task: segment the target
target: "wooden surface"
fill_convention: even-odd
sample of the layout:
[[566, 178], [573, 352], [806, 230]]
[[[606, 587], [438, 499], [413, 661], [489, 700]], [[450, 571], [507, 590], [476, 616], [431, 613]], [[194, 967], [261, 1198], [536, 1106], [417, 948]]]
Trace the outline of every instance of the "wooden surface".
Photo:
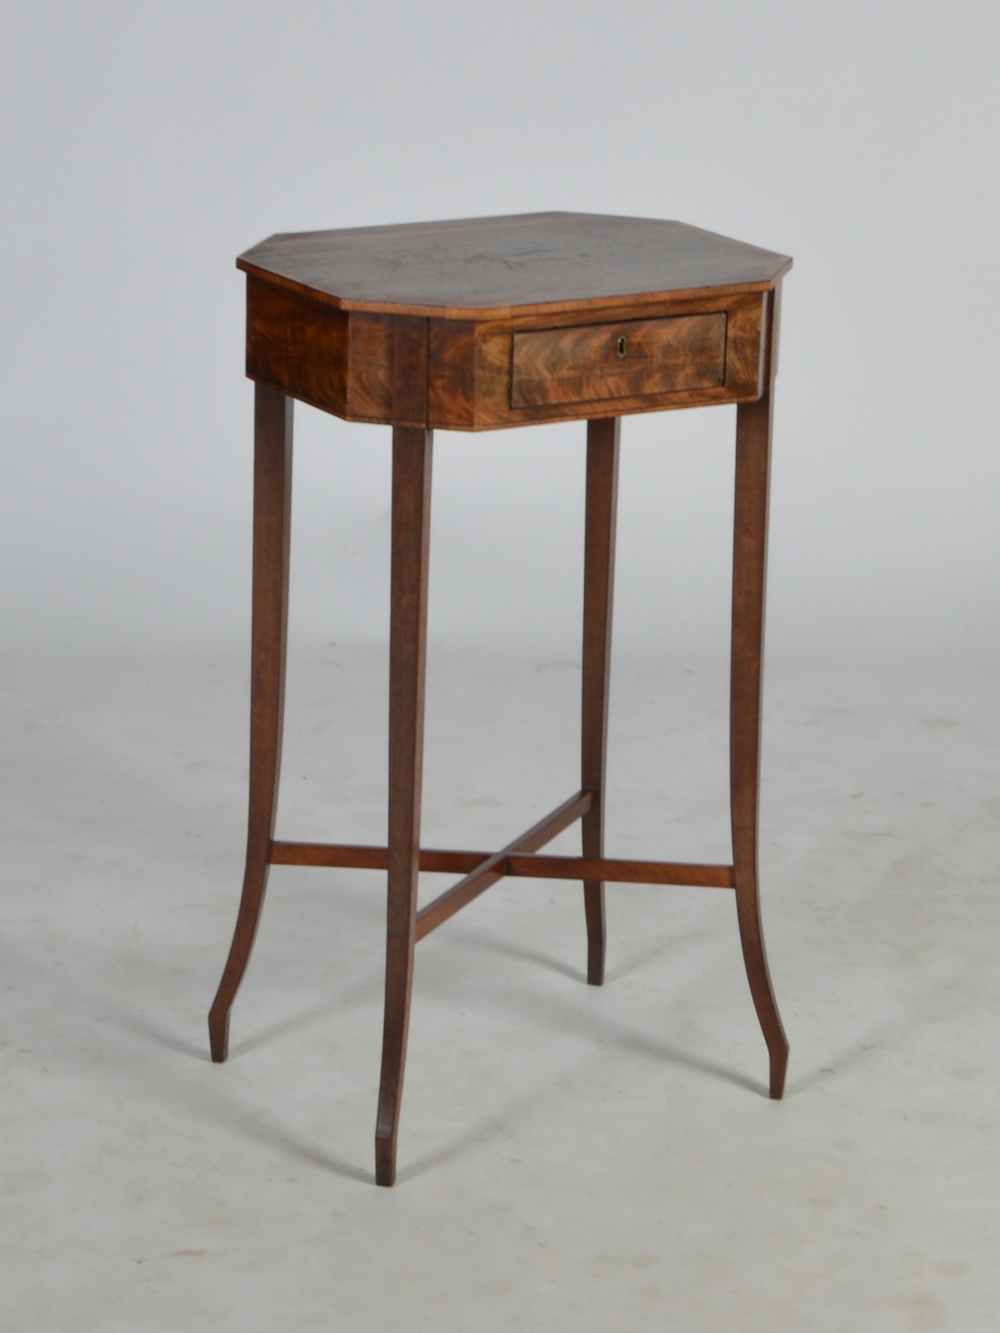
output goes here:
[[244, 882], [235, 931], [225, 969], [208, 1018], [212, 1061], [223, 1062], [228, 1054], [229, 1012], [250, 958], [265, 893], [276, 812], [282, 743], [288, 602], [293, 424], [293, 402], [276, 390], [258, 384], [255, 393], [255, 441], [249, 812]]
[[[788, 1053], [764, 952], [757, 865], [762, 664], [769, 468], [780, 283], [790, 259], [674, 222], [555, 213], [272, 237], [237, 261], [248, 272], [247, 371], [257, 381], [250, 808], [246, 873], [233, 943], [209, 1020], [213, 1060], [226, 1057], [229, 1011], [250, 955], [271, 863], [387, 869], [387, 936], [382, 1065], [376, 1131], [376, 1181], [393, 1184], [416, 943], [504, 876], [579, 879], [584, 887], [589, 983], [602, 983], [605, 957], [605, 881], [732, 887], [750, 992], [770, 1053], [770, 1096], [782, 1096]], [[475, 430], [584, 417], [588, 418], [580, 792], [495, 854], [419, 848], [433, 427]], [[737, 403], [730, 737], [732, 867], [605, 858], [603, 828], [620, 416], [624, 414], [720, 403]], [[388, 839], [386, 848], [274, 841], [281, 737], [287, 610], [292, 397], [344, 417], [393, 425]], [[418, 870], [459, 873], [462, 879], [417, 914]], [[540, 856], [536, 850], [577, 819], [582, 820], [583, 856]]]
[[[583, 879], [585, 883], [605, 881], [625, 883], [674, 886], [694, 886], [729, 889], [734, 888], [734, 871], [730, 866], [695, 863], [663, 862], [585, 856], [581, 858], [544, 855], [523, 856], [507, 855], [504, 864], [505, 873], [512, 877], [548, 879]], [[588, 974], [588, 983], [593, 984]]]
[[[706, 374], [706, 356], [696, 339], [688, 349], [693, 360], [673, 359], [664, 368], [640, 367], [639, 374], [622, 373], [616, 356], [610, 381], [591, 374], [589, 393], [604, 392], [586, 403], [586, 416], [599, 417], [754, 400], [761, 392], [765, 343], [762, 317], [766, 293], [668, 301], [641, 307], [651, 318], [635, 321], [636, 308], [618, 302], [595, 313], [593, 324], [582, 324], [580, 312], [479, 321], [426, 319], [428, 346], [425, 423], [428, 429], [483, 430], [581, 417], [581, 405], [545, 388], [543, 375], [517, 397], [512, 390], [515, 345], [536, 346], [527, 336], [543, 338], [550, 345], [607, 346], [607, 326], [616, 327], [615, 338], [634, 334], [637, 323], [689, 329], [688, 319], [698, 320], [695, 328], [725, 329], [724, 371]], [[321, 304], [316, 298], [250, 278], [247, 289], [247, 375], [344, 419], [392, 424], [415, 424], [395, 401], [394, 332], [397, 322], [415, 317], [341, 311]], [[643, 348], [643, 338], [629, 344], [635, 357]]]
[[[603, 858], [605, 788], [618, 478], [620, 447], [620, 420], [614, 418], [587, 422], [581, 706], [581, 786], [594, 794], [590, 810], [582, 818], [582, 847], [584, 858]], [[603, 985], [606, 949], [606, 922], [604, 884], [599, 877], [583, 875], [585, 916], [588, 942], [587, 984]]]
[[[770, 1056], [770, 1097], [780, 1099], [783, 1094], [789, 1048], [775, 1000], [765, 951], [758, 892], [758, 840], [762, 682], [771, 429], [775, 360], [772, 356], [768, 369], [768, 388], [761, 400], [737, 408], [731, 670], [730, 737], [731, 822], [738, 920], [748, 983]], [[771, 300], [772, 347], [778, 329], [778, 293]]]
[[[311, 843], [287, 841], [274, 841], [271, 845], [271, 864], [357, 869], [388, 870], [388, 848], [370, 845]], [[420, 872], [465, 874], [476, 868], [492, 854], [487, 852], [432, 849], [421, 849], [419, 855], [419, 868]]]
[[455, 885], [423, 908], [417, 917], [417, 938], [422, 939], [504, 876], [506, 858], [513, 852], [532, 852], [549, 842], [578, 819], [586, 815], [592, 805], [593, 795], [590, 791], [581, 791], [562, 804], [498, 852], [488, 856], [471, 872]]
[[[591, 418], [753, 400], [762, 392], [764, 296], [792, 263], [786, 257], [676, 222], [563, 213], [543, 214], [280, 235], [255, 246], [237, 261], [247, 273], [247, 375], [346, 420], [460, 430], [482, 430], [576, 418], [585, 402]], [[422, 421], [397, 401], [396, 324], [414, 318], [426, 323], [427, 354]], [[622, 337], [628, 345], [623, 359], [614, 350]]]
[[[732, 866], [648, 861], [588, 856], [579, 857], [521, 854], [530, 845], [543, 845], [542, 831], [548, 841], [577, 818], [586, 818], [594, 807], [593, 793], [583, 791], [498, 852], [421, 849], [419, 856], [420, 872], [459, 873], [473, 881], [474, 893], [448, 891], [418, 913], [418, 940], [476, 898], [489, 886], [508, 876], [545, 879], [600, 880], [628, 883], [735, 888], [734, 870]], [[271, 864], [387, 870], [389, 853], [385, 847], [274, 841], [271, 847]]]
[[[417, 427], [397, 424], [393, 432], [389, 687], [387, 938], [382, 1063], [375, 1139], [377, 1184], [393, 1184], [413, 974], [419, 863], [432, 456], [433, 433]], [[426, 320], [404, 319], [396, 322], [394, 347], [395, 393], [403, 414], [419, 419], [425, 414], [427, 342]]]
[[340, 309], [455, 318], [499, 317], [544, 311], [593, 309], [619, 298], [639, 300], [767, 290], [791, 265], [790, 258], [675, 221], [552, 212], [531, 214], [275, 235], [245, 252], [237, 261], [242, 269], [289, 288], [312, 293]]
[[637, 320], [513, 334], [510, 405], [514, 408], [550, 404], [570, 404], [722, 386], [725, 376], [726, 318], [722, 312], [656, 320]]

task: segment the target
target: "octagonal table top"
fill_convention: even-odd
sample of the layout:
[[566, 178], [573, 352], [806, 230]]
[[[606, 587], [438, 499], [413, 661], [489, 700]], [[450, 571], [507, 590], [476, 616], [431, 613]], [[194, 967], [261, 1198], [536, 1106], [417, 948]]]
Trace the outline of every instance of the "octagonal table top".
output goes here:
[[540, 213], [335, 230], [276, 234], [241, 254], [236, 264], [250, 275], [312, 296], [339, 309], [458, 319], [504, 318], [522, 314], [595, 309], [620, 299], [642, 303], [665, 299], [758, 292], [772, 288], [793, 262], [786, 256], [675, 221], [567, 212]]

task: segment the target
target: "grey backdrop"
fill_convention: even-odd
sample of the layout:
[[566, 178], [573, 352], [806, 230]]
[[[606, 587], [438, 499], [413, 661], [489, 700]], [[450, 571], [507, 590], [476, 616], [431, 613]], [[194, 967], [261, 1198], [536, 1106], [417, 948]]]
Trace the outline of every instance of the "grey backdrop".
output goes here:
[[[505, 3], [264, 3], [4, 2], [0, 8], [2, 259], [0, 618], [5, 652], [122, 651], [245, 644], [248, 630], [251, 388], [242, 375], [242, 278], [232, 266], [236, 253], [272, 232], [553, 208], [674, 217], [790, 254], [778, 396], [770, 613], [771, 649], [858, 654], [873, 646], [979, 655], [995, 643], [1000, 552], [995, 515], [999, 462], [993, 404], [997, 359], [996, 6], [969, 2], [762, 3], [509, 0]], [[517, 639], [544, 652], [575, 652], [578, 633], [582, 426], [440, 438], [436, 467], [432, 634]], [[726, 620], [733, 421], [730, 409], [626, 421], [618, 627], [623, 644], [721, 644]], [[388, 433], [298, 409], [294, 632], [311, 640], [384, 634], [387, 620]]]

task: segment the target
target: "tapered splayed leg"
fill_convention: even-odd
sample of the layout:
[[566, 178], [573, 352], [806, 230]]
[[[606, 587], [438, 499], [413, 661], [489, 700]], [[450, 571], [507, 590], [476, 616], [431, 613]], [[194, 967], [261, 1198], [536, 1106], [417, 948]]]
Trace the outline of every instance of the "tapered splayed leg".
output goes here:
[[212, 1059], [219, 1063], [227, 1058], [229, 1013], [251, 955], [266, 887], [277, 802], [282, 732], [287, 619], [292, 451], [292, 400], [273, 388], [257, 384], [255, 402], [255, 440], [250, 775], [247, 854], [243, 887], [234, 936], [219, 988], [208, 1017]]
[[[588, 421], [583, 620], [581, 762], [581, 786], [594, 792], [593, 804], [582, 820], [583, 857], [603, 858], [604, 796], [607, 739], [620, 420], [615, 418]], [[601, 881], [584, 881], [584, 899], [588, 941], [588, 984], [601, 985], [604, 979], [606, 944], [604, 885]]]
[[[382, 1060], [375, 1142], [377, 1184], [390, 1187], [395, 1181], [396, 1155], [415, 952], [421, 799], [431, 482], [433, 434], [424, 428], [394, 426], [393, 434], [392, 523], [389, 714], [389, 783], [386, 972]], [[409, 403], [413, 419], [424, 420], [427, 343], [427, 320], [397, 320], [394, 341], [395, 406]]]
[[414, 962], [419, 851], [426, 631], [427, 582], [432, 439], [430, 431], [396, 427], [393, 436], [392, 603], [390, 638], [389, 801], [387, 938], [383, 1048], [376, 1135], [376, 1178], [379, 1185], [393, 1185]]
[[751, 993], [770, 1056], [770, 1096], [778, 1100], [783, 1094], [789, 1049], [772, 989], [764, 943], [758, 892], [758, 827], [762, 670], [769, 464], [772, 408], [771, 375], [763, 398], [738, 407], [737, 423], [730, 735], [731, 814], [736, 898], [742, 950]]

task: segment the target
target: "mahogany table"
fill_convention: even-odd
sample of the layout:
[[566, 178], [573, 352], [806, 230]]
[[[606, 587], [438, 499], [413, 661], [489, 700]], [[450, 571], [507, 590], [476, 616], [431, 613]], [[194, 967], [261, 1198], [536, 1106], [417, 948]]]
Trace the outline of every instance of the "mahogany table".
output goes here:
[[[236, 263], [247, 273], [247, 374], [256, 384], [250, 793], [246, 870], [234, 939], [209, 1019], [212, 1060], [226, 1060], [229, 1012], [249, 959], [271, 864], [366, 868], [388, 871], [384, 1032], [376, 1134], [376, 1180], [393, 1184], [415, 944], [505, 875], [582, 880], [591, 985], [603, 983], [605, 950], [604, 881], [697, 885], [733, 890], [747, 977], [770, 1057], [770, 1096], [782, 1097], [788, 1051], [768, 972], [758, 899], [757, 843], [763, 627], [769, 461], [781, 279], [791, 266], [789, 258], [676, 222], [566, 212], [277, 235], [248, 250]], [[420, 827], [432, 430], [482, 430], [565, 420], [587, 419], [580, 790], [503, 849], [490, 853], [421, 848]], [[603, 811], [620, 417], [626, 414], [729, 403], [737, 405], [730, 723], [732, 866], [610, 859], [603, 855]], [[346, 419], [392, 426], [392, 496], [388, 834], [386, 847], [282, 842], [274, 839], [283, 714], [294, 398]], [[460, 874], [459, 882], [417, 912], [419, 870]], [[578, 819], [582, 827], [582, 857], [537, 855], [537, 850]]]

